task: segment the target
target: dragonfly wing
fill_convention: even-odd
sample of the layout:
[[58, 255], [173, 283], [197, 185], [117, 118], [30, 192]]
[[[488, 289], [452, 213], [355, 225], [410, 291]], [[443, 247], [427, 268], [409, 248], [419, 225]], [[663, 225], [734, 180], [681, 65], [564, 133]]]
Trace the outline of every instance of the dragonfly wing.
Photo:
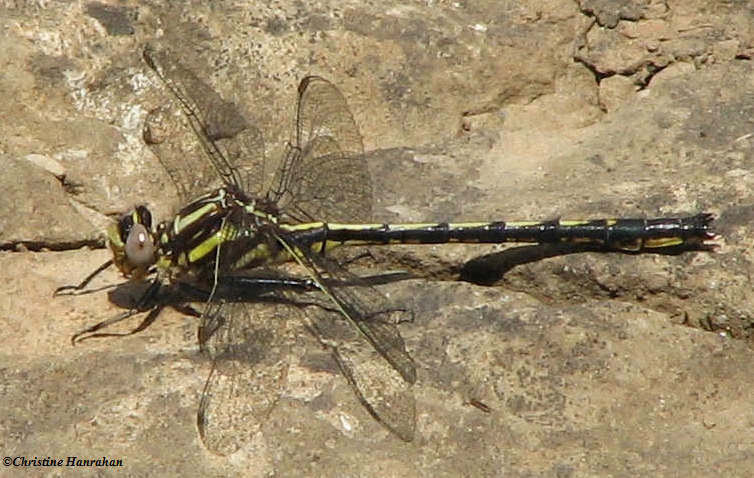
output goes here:
[[361, 135], [342, 93], [329, 81], [317, 76], [308, 76], [301, 80], [299, 87], [294, 141], [278, 171], [271, 198], [295, 221], [322, 220], [336, 222], [362, 222], [371, 220], [372, 192], [368, 166], [364, 157]]
[[288, 308], [271, 304], [240, 302], [225, 303], [220, 300], [209, 303], [200, 330], [200, 346], [213, 360], [213, 367], [205, 385], [197, 417], [200, 436], [208, 449], [218, 455], [228, 455], [247, 445], [255, 436], [277, 402], [286, 385], [289, 350], [292, 338], [288, 330], [288, 317], [284, 316]]
[[187, 132], [183, 117], [178, 106], [173, 101], [153, 110], [148, 113], [143, 128], [143, 137], [145, 142], [157, 158], [170, 177], [177, 190], [182, 206], [204, 193], [224, 185], [210, 162], [202, 159], [203, 152], [199, 149], [194, 137]]
[[280, 241], [319, 286], [321, 291], [307, 295], [317, 295], [320, 302], [319, 306], [311, 308], [312, 312], [307, 314], [308, 325], [320, 342], [329, 347], [343, 374], [364, 406], [378, 420], [404, 440], [409, 441], [413, 439], [415, 424], [415, 405], [412, 386], [416, 379], [416, 372], [413, 360], [407, 351], [397, 325], [412, 318], [410, 311], [390, 307], [384, 295], [335, 263], [311, 252], [279, 236]]
[[383, 358], [380, 354], [359, 332], [349, 325], [336, 313], [328, 312], [324, 309], [314, 307], [307, 311], [307, 324], [321, 344], [327, 346], [345, 378], [362, 404], [376, 420], [405, 441], [412, 441], [415, 433], [415, 400], [411, 383], [405, 380], [399, 371]]
[[[234, 103], [223, 100], [221, 96], [188, 68], [181, 64], [170, 50], [146, 46], [143, 55], [146, 63], [164, 83], [183, 112], [206, 156], [206, 162], [213, 173], [210, 177], [250, 194], [260, 193], [264, 186], [265, 149], [263, 136], [259, 130], [248, 122]], [[183, 199], [191, 199], [213, 188], [197, 176], [193, 168], [187, 167], [188, 163], [198, 163], [198, 161], [186, 161], [186, 156], [181, 154], [165, 156], [152, 146], [162, 163], [169, 172], [175, 170], [187, 170], [179, 185], [187, 185], [192, 195]], [[147, 144], [155, 144], [154, 121], [147, 120], [144, 135]], [[198, 181], [202, 187], [193, 187]]]

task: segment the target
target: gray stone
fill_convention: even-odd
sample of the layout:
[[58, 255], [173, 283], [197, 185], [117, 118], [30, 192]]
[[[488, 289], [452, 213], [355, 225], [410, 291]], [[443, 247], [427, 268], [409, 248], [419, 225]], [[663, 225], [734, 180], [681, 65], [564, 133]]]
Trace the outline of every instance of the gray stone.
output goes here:
[[[700, 0], [659, 8], [655, 2], [433, 2], [428, 3], [283, 2], [163, 2], [137, 3], [5, 2], [0, 12], [1, 116], [0, 317], [4, 346], [0, 351], [0, 446], [6, 456], [123, 459], [123, 467], [76, 469], [83, 476], [473, 476], [747, 476], [754, 475], [752, 353], [751, 239], [754, 234], [752, 131], [751, 11], [741, 2], [713, 9]], [[123, 311], [104, 292], [51, 299], [55, 288], [79, 281], [110, 257], [107, 250], [81, 251], [81, 245], [102, 245], [98, 221], [147, 202], [161, 220], [179, 208], [174, 186], [141, 137], [145, 115], [170, 99], [140, 57], [146, 42], [168, 46], [265, 134], [268, 160], [279, 158], [290, 135], [296, 84], [306, 74], [323, 75], [340, 86], [361, 128], [373, 182], [375, 220], [396, 222], [664, 216], [709, 211], [717, 214], [721, 246], [716, 253], [694, 252], [676, 256], [582, 253], [525, 261], [539, 250], [470, 245], [374, 247], [373, 270], [409, 270], [420, 278], [380, 287], [390, 300], [415, 311], [415, 322], [399, 326], [417, 366], [417, 432], [412, 444], [397, 439], [371, 418], [315, 341], [304, 336], [280, 399], [247, 446], [227, 458], [214, 457], [204, 448], [196, 430], [196, 410], [211, 363], [198, 351], [195, 319], [168, 310], [144, 332], [127, 338], [90, 340], [73, 347], [69, 338], [81, 329]], [[627, 78], [639, 91], [618, 109], [600, 110], [600, 81], [615, 73]], [[681, 61], [696, 68], [655, 82], [651, 78]], [[91, 285], [95, 288], [123, 282], [110, 270]], [[186, 154], [200, 154], [187, 133]], [[57, 468], [43, 471], [53, 476], [70, 471]]]

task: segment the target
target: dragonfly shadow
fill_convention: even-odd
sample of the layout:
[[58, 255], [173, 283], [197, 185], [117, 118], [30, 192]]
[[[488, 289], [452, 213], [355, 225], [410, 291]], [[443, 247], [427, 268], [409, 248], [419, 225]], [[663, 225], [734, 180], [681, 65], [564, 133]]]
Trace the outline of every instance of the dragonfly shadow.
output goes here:
[[[506, 250], [480, 256], [470, 260], [461, 267], [459, 278], [464, 281], [480, 285], [492, 285], [501, 280], [508, 271], [517, 266], [540, 261], [547, 258], [587, 252], [594, 252], [605, 253], [606, 249], [598, 245], [587, 244], [558, 243], [560, 244], [539, 244], [514, 247]], [[676, 255], [693, 250], [708, 250], [709, 246], [703, 244], [695, 245], [684, 244], [677, 247], [667, 247], [653, 251], [644, 250], [639, 251], [619, 250], [610, 250], [609, 252], [632, 255], [652, 253], [663, 255]]]
[[[184, 312], [189, 302], [200, 303], [207, 302], [211, 295], [209, 290], [186, 283], [178, 283], [168, 286], [163, 285], [155, 290], [152, 281], [125, 281], [108, 292], [108, 298], [111, 303], [121, 308], [142, 311], [150, 310], [158, 304], [171, 307]], [[218, 285], [213, 295], [215, 299], [236, 302], [252, 302], [285, 303], [293, 306], [304, 307], [311, 305], [322, 305], [317, 302], [311, 302], [311, 294], [301, 294], [302, 300], [296, 300], [295, 295], [278, 293], [284, 290], [304, 292], [313, 292], [302, 285], [306, 283], [304, 279], [263, 276], [237, 277], [233, 280], [226, 280]], [[363, 276], [355, 276], [348, 281], [341, 281], [333, 279], [325, 279], [325, 284], [332, 287], [366, 286], [370, 287], [403, 281], [415, 277], [411, 274], [403, 271], [395, 271]], [[273, 285], [262, 281], [290, 279], [291, 283], [287, 286]], [[193, 310], [190, 315], [196, 315]]]
[[140, 282], [136, 281], [126, 281], [117, 285], [113, 289], [108, 292], [108, 298], [110, 302], [119, 307], [125, 309], [138, 309], [142, 299], [148, 292], [151, 282], [144, 281]]

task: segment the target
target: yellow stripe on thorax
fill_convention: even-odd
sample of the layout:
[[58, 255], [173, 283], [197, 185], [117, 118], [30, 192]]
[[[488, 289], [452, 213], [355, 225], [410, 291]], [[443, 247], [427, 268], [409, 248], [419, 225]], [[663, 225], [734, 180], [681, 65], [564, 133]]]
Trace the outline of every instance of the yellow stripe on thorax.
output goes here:
[[195, 262], [212, 252], [223, 243], [233, 239], [237, 236], [238, 232], [237, 228], [230, 224], [224, 222], [220, 229], [200, 244], [189, 251], [188, 256], [188, 262], [191, 263]]

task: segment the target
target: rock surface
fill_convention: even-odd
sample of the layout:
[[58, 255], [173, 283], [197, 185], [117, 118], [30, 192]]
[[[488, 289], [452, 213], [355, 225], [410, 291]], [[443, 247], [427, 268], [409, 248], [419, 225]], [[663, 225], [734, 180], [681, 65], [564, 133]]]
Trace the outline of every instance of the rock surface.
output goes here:
[[[530, 1], [369, 3], [357, 2], [153, 2], [3, 2], [0, 11], [1, 164], [0, 187], [0, 326], [6, 332], [0, 352], [0, 447], [6, 456], [123, 459], [123, 467], [76, 469], [83, 476], [352, 476], [754, 476], [752, 352], [752, 263], [754, 103], [754, 12], [743, 2]], [[313, 367], [311, 357], [295, 357], [285, 393], [249, 446], [224, 459], [206, 452], [196, 431], [196, 408], [211, 364], [198, 351], [195, 321], [170, 310], [144, 332], [127, 338], [92, 340], [73, 347], [69, 339], [76, 331], [120, 312], [105, 292], [51, 299], [54, 288], [79, 281], [109, 257], [106, 250], [84, 250], [81, 246], [101, 246], [107, 219], [145, 202], [163, 219], [178, 207], [169, 177], [141, 139], [145, 114], [169, 99], [140, 57], [146, 42], [168, 46], [265, 133], [268, 158], [279, 158], [290, 133], [296, 84], [306, 73], [326, 76], [341, 88], [361, 129], [373, 179], [375, 219], [390, 222], [665, 216], [713, 211], [721, 244], [716, 253], [694, 252], [676, 256], [581, 253], [531, 260], [540, 249], [512, 249], [494, 246], [405, 246], [373, 249], [375, 269], [408, 269], [422, 278], [383, 286], [389, 298], [415, 311], [415, 322], [400, 327], [418, 370], [416, 440], [407, 444], [392, 436], [366, 413], [334, 365]], [[41, 476], [67, 476], [67, 468], [34, 468]], [[95, 285], [118, 284], [122, 279], [109, 271]]]

